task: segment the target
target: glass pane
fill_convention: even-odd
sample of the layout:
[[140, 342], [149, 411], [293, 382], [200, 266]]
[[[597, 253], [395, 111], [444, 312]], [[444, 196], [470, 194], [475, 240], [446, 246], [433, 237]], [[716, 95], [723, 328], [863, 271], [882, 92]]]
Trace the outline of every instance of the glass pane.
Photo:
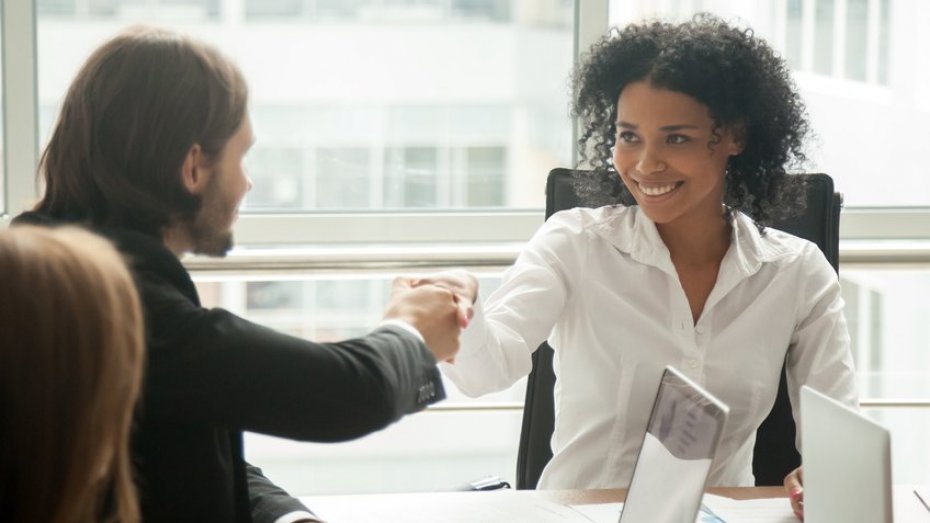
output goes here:
[[930, 461], [930, 446], [926, 445], [930, 437], [930, 409], [924, 408], [867, 408], [862, 411], [867, 416], [891, 431], [892, 464], [892, 483], [896, 485], [925, 485], [930, 483], [930, 472], [926, 466]]
[[302, 443], [249, 433], [245, 434], [245, 454], [248, 462], [260, 465], [263, 472], [277, 484], [294, 496], [388, 492], [422, 492], [452, 490], [490, 475], [497, 475], [514, 486], [517, 452], [522, 416], [520, 410], [500, 411], [437, 412], [428, 410], [405, 418], [400, 422], [358, 440], [332, 445]]
[[246, 205], [252, 208], [259, 209], [265, 208], [278, 210], [299, 208], [303, 189], [302, 166], [304, 162], [302, 149], [293, 147], [285, 148], [263, 147], [256, 146], [247, 157], [248, 172], [253, 184], [253, 188], [246, 196]]
[[827, 75], [832, 74], [833, 68], [833, 44], [834, 20], [834, 0], [818, 0], [816, 7], [814, 35], [815, 46], [814, 51], [814, 69], [816, 73]]
[[[860, 386], [860, 394], [863, 399], [915, 399], [930, 400], [930, 350], [930, 327], [927, 322], [930, 306], [927, 297], [930, 292], [930, 269], [882, 269], [841, 267], [841, 278], [854, 355]], [[899, 484], [922, 484], [930, 482], [930, 472], [925, 466], [930, 455], [925, 443], [930, 437], [930, 411], [905, 408], [869, 408], [865, 413], [891, 430], [893, 455], [893, 481]]]
[[866, 60], [868, 28], [868, 0], [847, 0], [846, 11], [846, 51], [845, 76], [850, 79], [862, 81], [866, 80]]
[[370, 153], [368, 149], [348, 147], [344, 148], [317, 148], [314, 176], [316, 193], [315, 208], [320, 209], [342, 208], [347, 209], [368, 209], [372, 207], [371, 176], [372, 171]]
[[40, 16], [45, 15], [53, 15], [74, 16], [76, 12], [76, 0], [43, 0], [37, 3], [37, 12]]
[[435, 148], [421, 147], [394, 148], [387, 151], [385, 165], [384, 198], [386, 207], [428, 207], [435, 206], [438, 198], [437, 192], [438, 188], [438, 152]]
[[472, 207], [496, 207], [502, 205], [506, 195], [506, 191], [504, 174], [506, 169], [506, 150], [501, 147], [472, 147], [465, 150], [468, 176], [468, 205]]
[[799, 70], [802, 66], [803, 33], [802, 26], [803, 0], [786, 0], [785, 19], [785, 33], [783, 55], [793, 69]]
[[[568, 114], [568, 81], [572, 65], [573, 0], [520, 1], [510, 0], [184, 0], [37, 0], [41, 137], [47, 137], [65, 90], [87, 54], [106, 39], [132, 23], [155, 23], [207, 40], [237, 60], [250, 84], [251, 109], [257, 142], [248, 161], [255, 185], [244, 206], [246, 212], [291, 212], [305, 210], [461, 209], [474, 207], [543, 208], [543, 183], [550, 168], [571, 165], [571, 124]], [[507, 161], [492, 166], [465, 151], [487, 147]]]
[[[808, 149], [809, 163], [805, 170], [812, 172], [826, 172], [834, 178], [847, 206], [912, 206], [927, 207], [930, 203], [930, 180], [921, 169], [914, 169], [914, 159], [923, 157], [929, 135], [922, 123], [930, 118], [930, 44], [924, 24], [930, 14], [930, 4], [914, 3], [907, 13], [896, 14], [890, 0], [816, 0], [761, 0], [757, 2], [731, 2], [719, 0], [702, 2], [700, 8], [750, 27], [786, 57], [807, 107], [814, 133]], [[680, 21], [690, 17], [700, 9], [689, 2], [632, 2], [624, 0], [610, 0], [610, 23], [620, 25], [651, 17]], [[876, 183], [876, 175], [893, 176], [895, 183]]]
[[[513, 484], [522, 413], [518, 410], [462, 412], [422, 412], [362, 439], [337, 445], [303, 443], [254, 434], [246, 435], [247, 458], [260, 466], [269, 477], [295, 495], [342, 493], [448, 490], [491, 474], [500, 476]], [[289, 280], [249, 280], [194, 276], [205, 307], [220, 306], [269, 327], [319, 342], [334, 341], [365, 334], [381, 319], [390, 291], [392, 275], [361, 275], [337, 277], [297, 276]], [[445, 382], [448, 398], [443, 404], [465, 405], [472, 403], [510, 405], [523, 403], [525, 379], [507, 390], [475, 399], [464, 397], [451, 382]], [[489, 293], [499, 284], [499, 272], [480, 276], [481, 291]]]

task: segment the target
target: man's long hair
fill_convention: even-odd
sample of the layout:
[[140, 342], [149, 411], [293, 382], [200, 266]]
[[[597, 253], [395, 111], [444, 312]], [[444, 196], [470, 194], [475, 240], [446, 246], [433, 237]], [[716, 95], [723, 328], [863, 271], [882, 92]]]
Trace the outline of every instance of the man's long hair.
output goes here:
[[111, 39], [90, 56], [68, 90], [54, 132], [41, 158], [39, 171], [45, 182], [45, 193], [35, 210], [56, 220], [98, 226], [127, 227], [158, 237], [164, 228], [195, 215], [201, 200], [188, 192], [181, 182], [181, 168], [190, 148], [199, 143], [207, 159], [215, 159], [246, 117], [248, 90], [240, 70], [216, 49], [173, 32], [139, 26]]

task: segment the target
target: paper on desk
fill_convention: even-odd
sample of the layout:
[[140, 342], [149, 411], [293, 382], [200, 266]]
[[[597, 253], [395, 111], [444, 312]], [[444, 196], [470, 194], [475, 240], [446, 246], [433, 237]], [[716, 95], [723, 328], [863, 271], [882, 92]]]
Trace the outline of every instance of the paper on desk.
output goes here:
[[[782, 498], [767, 499], [737, 500], [710, 494], [704, 494], [702, 510], [695, 523], [798, 523], [792, 512], [786, 499]], [[593, 523], [617, 523], [622, 507], [622, 503], [604, 503], [585, 505], [569, 505], [572, 509]]]
[[784, 498], [752, 499], [748, 500], [738, 500], [705, 493], [703, 500], [705, 506], [727, 523], [799, 523], [792, 511], [788, 500]]
[[380, 495], [370, 495], [366, 503], [359, 503], [356, 497], [346, 495], [344, 501], [339, 495], [320, 498], [307, 498], [307, 505], [314, 507], [315, 514], [327, 521], [375, 521], [372, 516], [379, 515], [378, 521], [403, 521], [407, 523], [436, 523], [438, 514], [445, 514], [443, 521], [451, 522], [484, 523], [498, 522], [519, 523], [544, 523], [589, 522], [568, 506], [532, 496], [520, 496], [506, 489], [498, 492], [479, 493], [463, 492], [439, 493], [430, 496]]
[[[623, 503], [601, 503], [603, 504], [569, 505], [574, 511], [583, 516], [589, 521], [593, 523], [617, 523], [622, 509]], [[726, 523], [717, 516], [707, 510], [707, 507], [703, 507], [696, 520], [696, 523]]]

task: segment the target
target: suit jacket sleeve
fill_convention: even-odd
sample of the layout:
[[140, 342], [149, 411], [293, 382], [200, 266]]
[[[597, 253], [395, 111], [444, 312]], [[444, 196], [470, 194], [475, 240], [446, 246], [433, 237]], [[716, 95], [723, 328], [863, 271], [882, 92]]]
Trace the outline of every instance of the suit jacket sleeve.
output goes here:
[[330, 442], [356, 438], [382, 428], [405, 415], [420, 410], [445, 396], [436, 362], [424, 343], [402, 328], [388, 325], [376, 329], [366, 336], [335, 343], [315, 343], [254, 324], [223, 309], [203, 309], [177, 293], [164, 293], [143, 284], [150, 347], [147, 375], [147, 415], [167, 421], [205, 423], [308, 441]]
[[274, 523], [280, 516], [293, 512], [303, 511], [313, 514], [303, 504], [266, 478], [258, 467], [246, 463], [246, 473], [248, 481], [248, 486], [252, 519], [253, 523]]

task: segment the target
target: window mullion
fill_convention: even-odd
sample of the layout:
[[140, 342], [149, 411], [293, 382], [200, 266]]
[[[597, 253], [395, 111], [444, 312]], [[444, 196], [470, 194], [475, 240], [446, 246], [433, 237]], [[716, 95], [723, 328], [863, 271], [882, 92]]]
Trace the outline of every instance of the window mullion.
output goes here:
[[3, 208], [7, 215], [14, 215], [31, 206], [38, 194], [35, 175], [38, 158], [37, 80], [36, 65], [36, 13], [34, 0], [19, 2], [3, 1], [0, 6], [2, 20], [3, 142], [6, 202]]

